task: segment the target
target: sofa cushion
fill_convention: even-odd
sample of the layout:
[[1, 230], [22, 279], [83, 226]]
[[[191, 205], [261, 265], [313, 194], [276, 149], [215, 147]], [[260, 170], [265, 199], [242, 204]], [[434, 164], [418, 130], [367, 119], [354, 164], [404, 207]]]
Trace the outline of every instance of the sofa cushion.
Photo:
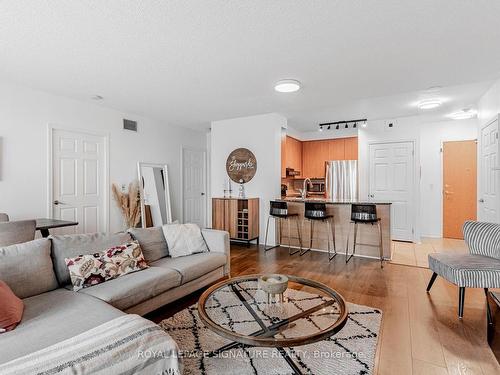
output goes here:
[[24, 299], [25, 310], [21, 323], [13, 330], [0, 335], [0, 363], [5, 363], [9, 361], [34, 352], [79, 334], [90, 329], [125, 314], [119, 310], [95, 298], [89, 296], [64, 289], [57, 289], [50, 292]]
[[181, 276], [176, 270], [151, 267], [141, 271], [126, 275], [110, 281], [80, 290], [78, 293], [90, 295], [104, 301], [121, 310], [124, 310], [156, 296], [172, 288], [179, 286], [181, 281]]
[[17, 297], [22, 298], [26, 298], [59, 288], [53, 268], [53, 263], [50, 254], [51, 244], [48, 239], [43, 238], [28, 242], [4, 247], [0, 247], [0, 279], [6, 282]]
[[181, 284], [184, 284], [202, 276], [226, 264], [227, 258], [225, 254], [211, 252], [205, 253], [193, 254], [193, 255], [175, 258], [164, 258], [152, 263], [151, 264], [151, 268], [160, 267], [164, 269], [173, 269], [179, 272], [182, 276]]
[[58, 235], [49, 237], [52, 241], [52, 254], [55, 272], [60, 285], [63, 286], [71, 282], [69, 272], [65, 262], [65, 258], [72, 258], [82, 254], [90, 254], [102, 251], [113, 246], [117, 246], [132, 240], [130, 233], [119, 233], [113, 234], [96, 233], [92, 234]]
[[148, 267], [147, 263], [144, 257], [138, 241], [132, 241], [122, 245], [112, 247], [104, 251], [93, 254], [81, 255], [75, 258], [66, 258], [65, 260], [69, 270], [73, 288], [75, 291], [111, 280], [130, 273], [140, 271]]
[[145, 258], [148, 263], [153, 262], [169, 255], [168, 250], [167, 243], [164, 236], [163, 231], [161, 227], [154, 227], [150, 228], [130, 228], [128, 231], [139, 243], [142, 249]]
[[16, 326], [21, 320], [24, 308], [22, 300], [17, 297], [12, 291], [6, 283], [0, 280], [0, 331], [9, 331], [15, 328]]
[[466, 254], [442, 253], [433, 253], [428, 255], [429, 268], [447, 280], [461, 287], [484, 288], [500, 288], [500, 260], [480, 255]]
[[172, 223], [163, 225], [162, 229], [169, 249], [169, 253], [172, 258], [191, 255], [191, 254], [207, 252], [209, 251], [200, 229], [198, 225], [189, 223], [187, 224]]

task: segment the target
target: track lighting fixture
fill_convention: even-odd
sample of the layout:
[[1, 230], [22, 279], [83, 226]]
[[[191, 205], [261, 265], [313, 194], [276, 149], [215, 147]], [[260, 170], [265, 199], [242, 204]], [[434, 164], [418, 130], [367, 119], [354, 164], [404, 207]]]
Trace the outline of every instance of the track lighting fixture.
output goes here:
[[367, 119], [355, 119], [357, 120], [339, 121], [335, 122], [323, 123], [319, 124], [319, 131], [323, 131], [324, 129], [322, 128], [326, 127], [328, 131], [329, 130], [330, 130], [332, 125], [335, 126], [335, 130], [339, 130], [341, 125], [344, 125], [344, 129], [348, 129], [350, 124], [352, 124], [352, 128], [355, 129], [357, 128], [357, 123], [360, 122], [362, 127], [366, 127]]

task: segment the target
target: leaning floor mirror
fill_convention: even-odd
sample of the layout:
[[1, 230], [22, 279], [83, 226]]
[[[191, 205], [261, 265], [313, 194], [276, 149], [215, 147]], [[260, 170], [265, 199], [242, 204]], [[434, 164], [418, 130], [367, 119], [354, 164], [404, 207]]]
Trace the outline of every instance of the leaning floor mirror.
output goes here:
[[141, 220], [143, 228], [158, 226], [172, 222], [168, 175], [168, 169], [166, 164], [156, 164], [152, 163], [138, 162], [138, 176], [140, 184], [141, 210]]

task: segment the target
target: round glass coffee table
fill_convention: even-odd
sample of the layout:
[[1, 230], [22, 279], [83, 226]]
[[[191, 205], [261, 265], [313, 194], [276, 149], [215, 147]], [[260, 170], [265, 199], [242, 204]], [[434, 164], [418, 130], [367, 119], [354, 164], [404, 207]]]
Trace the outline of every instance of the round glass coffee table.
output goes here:
[[287, 275], [289, 280], [288, 288], [284, 293], [282, 302], [274, 300], [269, 301], [267, 294], [258, 288], [258, 278], [262, 275], [245, 275], [225, 280], [214, 285], [205, 291], [201, 296], [198, 303], [198, 313], [204, 324], [211, 330], [232, 342], [214, 351], [213, 355], [242, 345], [269, 347], [275, 347], [281, 354], [296, 374], [301, 374], [300, 370], [283, 348], [305, 345], [325, 339], [340, 331], [346, 323], [348, 313], [344, 298], [334, 290], [321, 283], [308, 279]]

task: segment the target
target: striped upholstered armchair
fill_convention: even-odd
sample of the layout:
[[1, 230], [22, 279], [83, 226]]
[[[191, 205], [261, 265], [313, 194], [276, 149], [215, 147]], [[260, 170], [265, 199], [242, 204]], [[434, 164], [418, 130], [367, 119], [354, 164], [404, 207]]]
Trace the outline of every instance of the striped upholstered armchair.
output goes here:
[[463, 226], [464, 239], [469, 249], [469, 254], [437, 253], [428, 254], [429, 268], [434, 272], [427, 287], [427, 292], [429, 292], [435, 280], [438, 275], [459, 286], [459, 300], [458, 315], [460, 319], [463, 317], [463, 312], [465, 293], [465, 288], [484, 288], [486, 296], [489, 288], [500, 288], [500, 224], [480, 222], [468, 221]]

